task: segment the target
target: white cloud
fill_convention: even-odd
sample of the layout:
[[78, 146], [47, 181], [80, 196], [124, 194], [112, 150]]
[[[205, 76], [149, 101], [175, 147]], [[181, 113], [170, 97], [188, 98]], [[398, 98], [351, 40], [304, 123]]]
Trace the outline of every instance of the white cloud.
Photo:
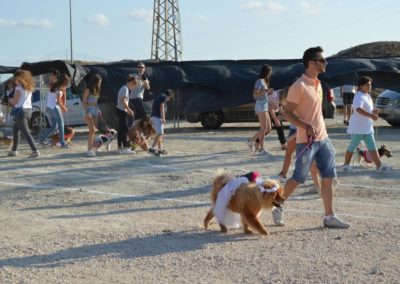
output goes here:
[[205, 15], [201, 14], [194, 14], [193, 17], [194, 19], [200, 22], [204, 22], [202, 23], [208, 22], [208, 19]]
[[153, 11], [151, 10], [140, 9], [136, 10], [133, 10], [126, 13], [127, 16], [135, 20], [148, 21], [152, 21], [153, 17]]
[[303, 12], [303, 13], [311, 15], [318, 15], [322, 14], [323, 10], [322, 4], [321, 3], [317, 4], [312, 4], [306, 1], [302, 1], [300, 4], [300, 8]]
[[87, 17], [86, 20], [87, 23], [96, 25], [101, 27], [105, 27], [109, 25], [110, 23], [108, 17], [103, 14], [99, 13], [96, 14], [92, 16]]
[[271, 1], [266, 2], [266, 3], [259, 1], [253, 1], [255, 2], [250, 2], [240, 5], [240, 9], [244, 11], [260, 13], [264, 14], [268, 13], [269, 14], [276, 13], [280, 13], [286, 10], [284, 6], [277, 2]]
[[23, 20], [19, 22], [18, 21], [5, 19], [0, 18], [0, 27], [17, 27], [15, 28], [22, 27], [27, 28], [44, 29], [48, 29], [53, 27], [53, 25], [51, 21], [47, 19], [36, 19], [30, 18]]

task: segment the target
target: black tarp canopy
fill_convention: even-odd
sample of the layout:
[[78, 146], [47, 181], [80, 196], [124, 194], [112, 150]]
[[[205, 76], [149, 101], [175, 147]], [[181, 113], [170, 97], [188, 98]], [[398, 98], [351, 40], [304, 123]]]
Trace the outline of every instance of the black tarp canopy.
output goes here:
[[[273, 73], [270, 86], [279, 89], [289, 85], [304, 71], [302, 60], [223, 60], [168, 62], [146, 62], [148, 76], [151, 82], [151, 90], [153, 94], [157, 94], [168, 88], [174, 89], [178, 93], [179, 99], [179, 112], [202, 112], [241, 105], [253, 101], [252, 94], [254, 83], [258, 76], [261, 65], [266, 64], [272, 66]], [[101, 102], [115, 102], [119, 88], [124, 84], [128, 75], [136, 72], [137, 61], [129, 61], [89, 65], [71, 64], [58, 60], [22, 64], [21, 68], [29, 70], [35, 75], [48, 73], [51, 68], [55, 68], [70, 75], [73, 80], [73, 91], [80, 94], [86, 85], [91, 74], [98, 73], [103, 78]], [[400, 57], [391, 57], [389, 58], [354, 58], [348, 59], [328, 58], [327, 72], [319, 77], [333, 88], [345, 84], [356, 84], [357, 78], [363, 75], [371, 76], [374, 81], [372, 86], [376, 87], [400, 91]], [[0, 73], [13, 73], [17, 68], [0, 66]]]

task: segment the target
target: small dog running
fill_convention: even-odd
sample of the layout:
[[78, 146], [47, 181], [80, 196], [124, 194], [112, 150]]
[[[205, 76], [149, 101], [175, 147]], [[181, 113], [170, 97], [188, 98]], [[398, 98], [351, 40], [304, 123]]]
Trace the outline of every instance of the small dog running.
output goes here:
[[[357, 159], [359, 165], [362, 166], [366, 166], [370, 167], [372, 165], [373, 161], [371, 156], [368, 150], [364, 148], [357, 148], [356, 150], [356, 154], [354, 157], [353, 162], [353, 166], [356, 159]], [[388, 157], [386, 158], [390, 158], [393, 156], [391, 152], [387, 147], [386, 145], [381, 145], [378, 149], [378, 154], [381, 159], [384, 156]]]
[[213, 217], [217, 217], [221, 231], [225, 234], [228, 230], [228, 226], [238, 227], [238, 222], [241, 221], [243, 228], [245, 234], [252, 234], [254, 230], [261, 235], [268, 235], [269, 233], [263, 224], [260, 222], [259, 217], [263, 209], [272, 209], [273, 206], [280, 207], [284, 202], [283, 189], [279, 182], [274, 180], [269, 180], [263, 181], [259, 176], [253, 180], [247, 176], [234, 177], [231, 173], [224, 171], [218, 171], [214, 178], [211, 193], [210, 192], [212, 205], [204, 220], [204, 227], [207, 229]]
[[[64, 136], [65, 144], [68, 145], [72, 145], [72, 139], [74, 138], [75, 132], [75, 128], [71, 127], [65, 127], [64, 132]], [[46, 145], [52, 147], [59, 145], [60, 145], [60, 140], [59, 133], [56, 133], [51, 136], [50, 135], [49, 144]]]
[[99, 151], [99, 147], [100, 149], [103, 145], [106, 147], [107, 151], [110, 151], [111, 149], [111, 143], [115, 138], [117, 136], [117, 132], [116, 130], [111, 128], [107, 128], [104, 132], [104, 133], [97, 136], [94, 141], [92, 145], [94, 151]]

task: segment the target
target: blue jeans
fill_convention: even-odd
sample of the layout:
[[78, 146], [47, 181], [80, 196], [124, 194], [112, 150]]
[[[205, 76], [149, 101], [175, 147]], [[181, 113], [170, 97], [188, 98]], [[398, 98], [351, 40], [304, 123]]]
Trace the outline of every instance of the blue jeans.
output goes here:
[[[308, 144], [297, 144], [296, 149], [296, 156], [295, 169], [292, 178], [296, 181], [300, 183], [304, 183], [308, 175], [310, 167], [315, 158], [316, 163], [322, 179], [325, 178], [336, 178], [336, 173], [335, 150], [332, 143], [329, 138], [323, 139], [325, 140], [315, 142], [311, 145], [310, 149], [305, 149]], [[299, 152], [301, 154], [298, 158]]]
[[15, 117], [15, 121], [13, 127], [13, 142], [12, 151], [17, 151], [18, 146], [20, 137], [20, 133], [21, 131], [23, 135], [34, 153], [35, 152], [37, 151], [33, 138], [29, 131], [28, 122], [31, 117], [32, 113], [32, 109], [22, 109], [21, 107], [21, 109]]
[[48, 112], [50, 116], [51, 122], [51, 128], [47, 129], [44, 134], [40, 136], [40, 140], [42, 141], [46, 139], [58, 128], [60, 142], [61, 146], [65, 146], [64, 133], [64, 123], [62, 114], [60, 109], [57, 105], [54, 109], [46, 108], [46, 112]]

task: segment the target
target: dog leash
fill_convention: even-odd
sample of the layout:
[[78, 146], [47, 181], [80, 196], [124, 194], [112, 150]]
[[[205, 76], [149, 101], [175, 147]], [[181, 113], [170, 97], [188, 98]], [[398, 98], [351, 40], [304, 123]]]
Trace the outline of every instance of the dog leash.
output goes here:
[[297, 156], [296, 154], [295, 161], [302, 156], [305, 152], [307, 150], [311, 149], [312, 146], [314, 142], [314, 138], [312, 136], [308, 136], [308, 141], [306, 147], [304, 147], [300, 153], [299, 152]]

